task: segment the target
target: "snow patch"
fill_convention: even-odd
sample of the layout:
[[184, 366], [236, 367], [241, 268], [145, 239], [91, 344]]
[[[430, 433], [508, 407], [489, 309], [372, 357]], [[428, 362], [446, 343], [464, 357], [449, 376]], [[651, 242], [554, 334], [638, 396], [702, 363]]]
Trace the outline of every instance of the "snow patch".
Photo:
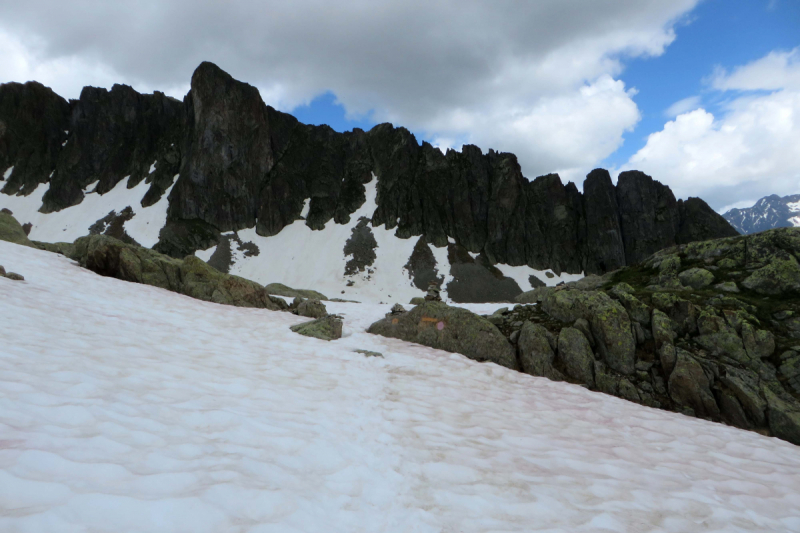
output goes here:
[[6, 180], [10, 177], [13, 172], [14, 168], [14, 166], [11, 166], [5, 171], [3, 175], [3, 179]]
[[366, 185], [366, 201], [351, 217], [349, 223], [342, 225], [329, 222], [323, 230], [314, 231], [307, 227], [304, 220], [298, 220], [285, 227], [274, 237], [262, 237], [252, 228], [238, 231], [239, 238], [244, 242], [253, 242], [259, 249], [259, 256], [244, 257], [233, 247], [234, 264], [230, 267], [230, 273], [254, 280], [262, 284], [281, 283], [294, 288], [318, 290], [330, 298], [339, 298], [370, 302], [388, 301], [406, 303], [413, 297], [425, 294], [414, 286], [403, 268], [414, 249], [415, 239], [398, 239], [392, 230], [387, 230], [383, 227], [370, 227], [378, 246], [375, 250], [377, 257], [373, 265], [353, 276], [344, 276], [347, 259], [343, 250], [361, 216], [371, 218], [376, 210], [377, 180], [373, 175], [372, 181]]
[[54, 213], [44, 214], [39, 212], [44, 194], [49, 188], [49, 184], [40, 184], [29, 196], [11, 196], [0, 193], [0, 208], [5, 207], [11, 210], [16, 218], [21, 224], [32, 223], [30, 239], [45, 242], [71, 242], [82, 236], [88, 235], [90, 226], [111, 211], [120, 211], [129, 205], [135, 214], [132, 220], [125, 223], [125, 229], [129, 235], [143, 246], [151, 247], [157, 243], [160, 230], [165, 224], [168, 204], [167, 198], [172, 186], [165, 193], [157, 203], [147, 208], [141, 207], [141, 201], [150, 186], [143, 179], [135, 188], [127, 189], [127, 177], [122, 180], [110, 191], [102, 195], [93, 192], [98, 182], [93, 182], [84, 189], [85, 197], [80, 204]]
[[216, 251], [217, 245], [212, 246], [212, 247], [205, 250], [199, 250], [195, 251], [194, 255], [199, 258], [206, 262], [208, 262]]
[[151, 165], [149, 169], [148, 174], [152, 174], [155, 173], [157, 160], [151, 164]]
[[[534, 275], [548, 286], [554, 286], [561, 282], [567, 282], [576, 281], [584, 277], [584, 273], [576, 274], [563, 273], [560, 275], [556, 275], [550, 270], [536, 270], [526, 266], [511, 266], [503, 264], [496, 264], [495, 267], [502, 272], [504, 276], [514, 279], [524, 292], [534, 289], [529, 280], [530, 275]], [[549, 272], [553, 277], [546, 277]]]
[[[541, 531], [800, 531], [800, 452], [789, 443], [727, 426], [645, 407], [565, 383], [552, 382], [453, 354], [365, 333], [365, 327], [385, 314], [390, 306], [326, 302], [329, 311], [343, 315], [351, 336], [329, 343], [291, 333], [288, 326], [308, 320], [288, 313], [216, 305], [155, 288], [98, 276], [55, 254], [0, 242], [3, 265], [26, 276], [24, 282], [0, 279], [0, 461], [0, 505], [1, 531], [189, 531], [200, 533], [227, 531], [345, 531], [350, 532]], [[354, 349], [379, 351], [384, 357], [365, 357]]]

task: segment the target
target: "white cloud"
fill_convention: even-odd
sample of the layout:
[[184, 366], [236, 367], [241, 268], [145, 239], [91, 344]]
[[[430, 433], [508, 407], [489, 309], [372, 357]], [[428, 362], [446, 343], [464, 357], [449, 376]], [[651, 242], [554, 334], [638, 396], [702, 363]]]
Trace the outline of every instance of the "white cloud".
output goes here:
[[663, 114], [668, 118], [674, 118], [681, 114], [700, 108], [701, 100], [699, 96], [691, 96], [673, 103]]
[[[439, 139], [466, 139], [484, 148], [516, 152], [528, 177], [559, 170], [574, 174], [599, 162], [620, 146], [622, 134], [636, 124], [640, 116], [630, 92], [616, 79], [626, 58], [660, 55], [676, 36], [671, 27], [699, 1], [625, 0], [494, 2], [460, 0], [376, 2], [369, 0], [330, 3], [313, 0], [282, 1], [144, 0], [137, 2], [96, 2], [88, 6], [65, 0], [32, 0], [0, 3], [0, 32], [28, 48], [9, 52], [13, 58], [24, 57], [24, 69], [0, 68], [0, 82], [35, 76], [66, 96], [77, 97], [77, 84], [90, 83], [107, 86], [114, 82], [128, 83], [140, 90], [160, 88], [169, 94], [184, 87], [201, 60], [212, 60], [237, 78], [258, 86], [266, 102], [286, 111], [327, 91], [333, 91], [348, 113], [356, 115], [371, 111], [376, 119], [390, 121]], [[28, 47], [31, 37], [40, 39], [35, 54]], [[77, 68], [60, 67], [74, 60]]]
[[[787, 195], [800, 192], [800, 159], [797, 155], [800, 144], [800, 87], [796, 80], [799, 53], [796, 49], [791, 52], [774, 52], [763, 58], [734, 70], [730, 75], [718, 73], [712, 85], [720, 90], [761, 91], [738, 93], [717, 117], [703, 108], [679, 115], [674, 120], [667, 122], [662, 130], [650, 135], [645, 146], [630, 158], [625, 168], [636, 168], [651, 174], [670, 186], [678, 197], [699, 196], [718, 209], [742, 202], [742, 198], [758, 198], [771, 194]], [[771, 88], [779, 89], [767, 94], [762, 92]]]
[[790, 51], [774, 51], [762, 58], [746, 65], [738, 67], [729, 75], [724, 69], [719, 69], [712, 78], [711, 85], [718, 90], [741, 90], [745, 91], [791, 89], [800, 91], [800, 46]]

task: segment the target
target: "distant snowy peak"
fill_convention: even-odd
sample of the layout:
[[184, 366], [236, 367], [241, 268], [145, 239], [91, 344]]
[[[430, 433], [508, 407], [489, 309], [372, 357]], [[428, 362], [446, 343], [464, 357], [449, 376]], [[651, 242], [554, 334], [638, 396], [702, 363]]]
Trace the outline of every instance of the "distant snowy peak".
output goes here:
[[795, 227], [800, 226], [800, 194], [782, 197], [771, 195], [760, 199], [753, 207], [741, 209], [733, 209], [727, 212], [723, 216], [734, 228], [742, 234], [752, 234], [779, 227]]

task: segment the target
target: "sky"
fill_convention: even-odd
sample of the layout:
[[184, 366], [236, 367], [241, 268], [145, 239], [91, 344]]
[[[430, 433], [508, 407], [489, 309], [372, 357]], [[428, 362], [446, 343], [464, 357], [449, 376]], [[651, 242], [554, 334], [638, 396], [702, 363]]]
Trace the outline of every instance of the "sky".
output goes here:
[[587, 172], [601, 165], [613, 174], [638, 168], [671, 187], [679, 199], [698, 195], [718, 210], [748, 206], [765, 195], [800, 193], [800, 0], [540, 0], [536, 2], [448, 0], [352, 0], [342, 3], [302, 0], [290, 2], [243, 0], [144, 0], [137, 2], [107, 2], [87, 0], [0, 0], [0, 82], [38, 80], [68, 98], [77, 98], [83, 85], [108, 87], [123, 82], [145, 93], [158, 89], [181, 99], [188, 90], [192, 71], [203, 60], [213, 61], [236, 78], [257, 86], [265, 102], [312, 124], [328, 124], [339, 132], [389, 121], [444, 150], [468, 143], [516, 154], [527, 178], [553, 172], [581, 186]]

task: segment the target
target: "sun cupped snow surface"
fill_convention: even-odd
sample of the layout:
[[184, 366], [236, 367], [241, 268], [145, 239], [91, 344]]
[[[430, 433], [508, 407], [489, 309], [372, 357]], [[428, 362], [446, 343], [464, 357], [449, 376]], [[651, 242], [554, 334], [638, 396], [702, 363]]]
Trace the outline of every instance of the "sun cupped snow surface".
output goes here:
[[[623, 400], [404, 342], [365, 334], [366, 325], [382, 316], [389, 305], [329, 303], [329, 310], [343, 314], [351, 335], [330, 343], [293, 334], [288, 327], [306, 319], [287, 313], [214, 305], [155, 288], [100, 277], [55, 254], [0, 242], [0, 264], [25, 276], [25, 281], [0, 280], [0, 532], [309, 532], [660, 531], [799, 531], [800, 523], [800, 449], [784, 441], [630, 403]], [[365, 357], [354, 349], [381, 351], [384, 357]]]

